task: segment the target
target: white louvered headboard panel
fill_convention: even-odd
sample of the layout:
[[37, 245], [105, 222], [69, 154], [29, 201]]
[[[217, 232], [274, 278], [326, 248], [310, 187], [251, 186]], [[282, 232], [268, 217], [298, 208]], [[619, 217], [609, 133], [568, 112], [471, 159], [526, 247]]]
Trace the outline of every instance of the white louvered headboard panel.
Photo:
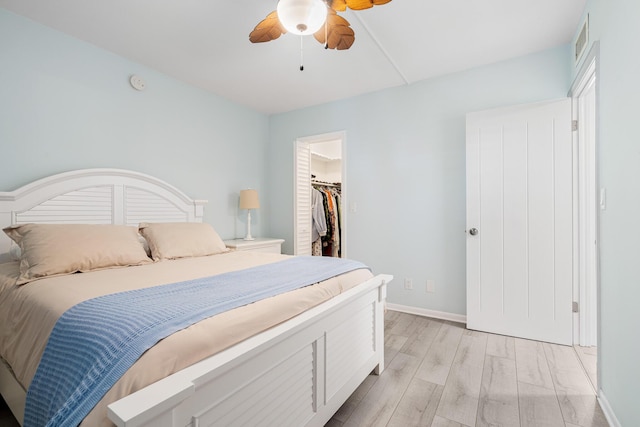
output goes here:
[[28, 210], [21, 212], [14, 212], [14, 224], [35, 223], [57, 223], [114, 224], [113, 208], [114, 204], [112, 186], [100, 186], [74, 191], [56, 196], [39, 204]]
[[[130, 171], [114, 169], [85, 169], [51, 176], [31, 183], [11, 192], [0, 192], [0, 228], [15, 224], [32, 223], [61, 223], [112, 224], [136, 226], [141, 222], [202, 222], [205, 201], [191, 199], [179, 190], [163, 181], [147, 175]], [[0, 262], [7, 260], [11, 241], [0, 231]]]
[[189, 221], [189, 212], [182, 210], [172, 202], [157, 194], [146, 190], [127, 186], [124, 191], [125, 225], [137, 225], [141, 222], [185, 222]]

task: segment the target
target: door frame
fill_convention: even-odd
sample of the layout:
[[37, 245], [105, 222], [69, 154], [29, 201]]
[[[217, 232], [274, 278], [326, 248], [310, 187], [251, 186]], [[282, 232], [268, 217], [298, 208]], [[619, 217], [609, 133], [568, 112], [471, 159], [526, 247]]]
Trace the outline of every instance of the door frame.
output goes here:
[[[599, 226], [600, 222], [598, 203], [599, 175], [599, 158], [598, 154], [599, 140], [599, 78], [599, 42], [595, 41], [592, 45], [575, 78], [568, 95], [572, 100], [572, 119], [578, 121], [578, 126], [573, 135], [574, 157], [574, 301], [579, 303], [579, 312], [574, 314], [574, 345], [590, 346], [595, 345], [599, 348], [601, 339], [600, 316]], [[595, 135], [592, 135], [595, 154], [592, 165], [584, 164], [585, 157], [580, 155], [580, 141], [586, 131], [581, 122], [579, 99], [595, 78]], [[594, 188], [586, 188], [593, 193], [594, 206], [587, 206], [581, 201], [588, 200], [586, 192], [581, 191], [579, 178], [584, 167], [593, 174], [590, 178], [594, 184]], [[580, 218], [588, 215], [592, 215], [595, 222], [595, 236], [584, 235], [580, 227]], [[595, 243], [594, 255], [590, 258], [588, 246], [593, 239]], [[588, 281], [580, 279], [588, 274], [592, 277]], [[591, 340], [595, 327], [596, 343]], [[597, 321], [592, 322], [593, 315]], [[593, 298], [597, 300], [593, 305]]]
[[341, 233], [340, 237], [341, 253], [342, 258], [347, 258], [347, 234], [348, 216], [346, 208], [348, 206], [347, 199], [348, 194], [347, 189], [347, 149], [346, 145], [347, 141], [346, 135], [346, 131], [339, 131], [297, 138], [294, 142], [293, 146], [294, 156], [294, 177], [293, 181], [294, 201], [294, 255], [298, 255], [299, 250], [297, 246], [298, 238], [298, 216], [304, 214], [298, 211], [297, 195], [298, 193], [297, 164], [298, 159], [296, 154], [299, 146], [304, 145], [309, 146], [318, 143], [341, 140], [341, 198], [340, 206], [341, 220], [340, 225]]

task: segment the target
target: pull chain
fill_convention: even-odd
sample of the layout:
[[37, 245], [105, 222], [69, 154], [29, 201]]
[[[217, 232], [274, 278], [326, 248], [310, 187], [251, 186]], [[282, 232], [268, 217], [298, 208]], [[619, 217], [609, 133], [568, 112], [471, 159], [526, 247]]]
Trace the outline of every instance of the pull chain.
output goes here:
[[303, 41], [304, 37], [302, 35], [300, 38], [301, 43], [300, 44], [300, 71], [302, 71], [304, 70], [303, 61]]
[[328, 49], [329, 45], [328, 44], [328, 17], [329, 19], [328, 15], [327, 18], [325, 21], [325, 44], [324, 48], [327, 49]]

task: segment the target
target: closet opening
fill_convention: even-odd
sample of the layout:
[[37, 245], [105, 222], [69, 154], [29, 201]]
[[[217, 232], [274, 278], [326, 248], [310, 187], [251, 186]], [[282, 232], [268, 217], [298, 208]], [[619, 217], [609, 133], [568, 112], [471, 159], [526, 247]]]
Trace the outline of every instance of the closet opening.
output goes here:
[[294, 254], [299, 255], [307, 255], [341, 257], [346, 257], [346, 197], [345, 132], [338, 132], [296, 139], [295, 143], [294, 194]]

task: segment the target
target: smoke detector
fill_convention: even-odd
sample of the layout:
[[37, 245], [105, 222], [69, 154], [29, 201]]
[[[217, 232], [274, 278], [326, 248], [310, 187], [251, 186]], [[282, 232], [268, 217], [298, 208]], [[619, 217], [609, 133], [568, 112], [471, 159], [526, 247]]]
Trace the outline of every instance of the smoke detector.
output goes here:
[[144, 90], [146, 86], [144, 80], [140, 77], [136, 75], [132, 75], [129, 80], [132, 87], [137, 90], [140, 91]]

